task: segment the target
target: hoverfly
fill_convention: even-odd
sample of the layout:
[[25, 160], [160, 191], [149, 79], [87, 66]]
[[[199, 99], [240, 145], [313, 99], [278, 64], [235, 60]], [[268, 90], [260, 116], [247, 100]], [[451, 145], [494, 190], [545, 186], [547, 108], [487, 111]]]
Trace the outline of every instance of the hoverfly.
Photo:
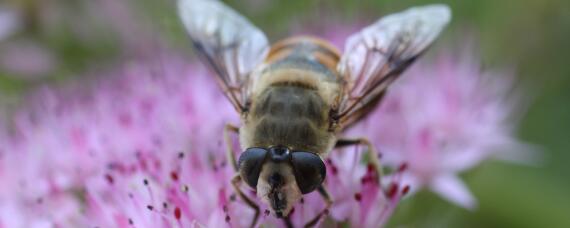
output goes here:
[[[302, 195], [317, 190], [326, 202], [327, 207], [306, 225], [314, 225], [333, 203], [323, 183], [327, 174], [323, 158], [334, 148], [351, 145], [362, 144], [368, 147], [370, 161], [380, 175], [381, 167], [373, 145], [365, 138], [346, 139], [339, 134], [367, 115], [382, 99], [389, 85], [426, 50], [450, 21], [451, 15], [449, 8], [444, 5], [431, 5], [411, 8], [402, 12], [386, 16], [349, 37], [342, 54], [332, 45], [324, 40], [312, 37], [293, 37], [278, 42], [271, 46], [263, 32], [250, 23], [247, 19], [221, 2], [213, 0], [178, 0], [179, 15], [195, 49], [204, 62], [211, 67], [222, 90], [241, 116], [241, 128], [227, 124], [223, 135], [228, 145], [227, 158], [237, 173], [231, 182], [238, 196], [256, 212], [251, 225], [256, 226], [260, 211], [259, 206], [241, 191], [240, 183], [245, 182], [249, 187], [253, 188], [264, 203], [268, 204], [272, 214], [278, 217], [286, 217]], [[236, 162], [229, 133], [237, 133], [243, 151]]]

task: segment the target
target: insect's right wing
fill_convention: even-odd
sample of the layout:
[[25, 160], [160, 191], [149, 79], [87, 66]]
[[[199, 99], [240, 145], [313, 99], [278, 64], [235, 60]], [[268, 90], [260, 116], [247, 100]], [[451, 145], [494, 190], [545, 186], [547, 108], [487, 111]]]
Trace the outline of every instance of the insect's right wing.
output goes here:
[[450, 9], [444, 5], [431, 5], [411, 8], [402, 12], [389, 15], [382, 18], [375, 23], [352, 35], [347, 39], [344, 53], [338, 65], [338, 70], [346, 82], [343, 87], [343, 95], [335, 106], [338, 111], [334, 119], [343, 129], [348, 127], [369, 113], [383, 97], [389, 85], [427, 49], [449, 22], [451, 17]]
[[269, 50], [269, 44], [265, 34], [253, 25], [243, 16], [221, 2], [216, 0], [178, 0], [179, 15], [189, 35], [193, 45], [202, 59], [210, 66], [217, 76], [218, 81], [224, 92], [237, 111], [241, 113], [247, 109], [247, 105], [251, 83], [250, 75], [254, 68], [264, 60]]

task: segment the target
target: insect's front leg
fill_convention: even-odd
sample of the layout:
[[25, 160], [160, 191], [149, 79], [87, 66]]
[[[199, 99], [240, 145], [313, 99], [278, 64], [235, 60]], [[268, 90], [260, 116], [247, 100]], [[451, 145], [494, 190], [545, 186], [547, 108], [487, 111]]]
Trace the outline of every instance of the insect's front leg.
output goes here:
[[306, 223], [304, 227], [312, 227], [316, 225], [323, 216], [328, 214], [329, 210], [332, 205], [332, 199], [329, 194], [324, 185], [320, 185], [317, 189], [319, 193], [323, 198], [325, 202], [325, 208], [319, 213], [313, 219]]
[[235, 191], [242, 200], [251, 208], [255, 211], [255, 214], [251, 223], [251, 228], [255, 227], [259, 218], [260, 210], [259, 206], [252, 200], [244, 194], [239, 186], [239, 185], [242, 180], [240, 175], [236, 174], [232, 179], [231, 182], [233, 187]]
[[367, 151], [370, 164], [372, 165], [375, 170], [377, 174], [379, 179], [379, 183], [381, 183], [381, 179], [383, 174], [382, 167], [382, 166], [379, 159], [379, 155], [373, 144], [371, 144], [369, 140], [365, 138], [356, 138], [352, 139], [344, 138], [339, 138], [335, 144], [335, 148], [340, 148], [348, 146], [365, 144], [364, 145], [369, 149]]
[[230, 136], [230, 133], [238, 134], [239, 133], [239, 129], [238, 127], [231, 124], [226, 124], [224, 128], [223, 134], [224, 140], [226, 144], [226, 150], [227, 162], [231, 163], [232, 166], [235, 172], [239, 171], [238, 170], [238, 166], [233, 148], [233, 144], [232, 140]]

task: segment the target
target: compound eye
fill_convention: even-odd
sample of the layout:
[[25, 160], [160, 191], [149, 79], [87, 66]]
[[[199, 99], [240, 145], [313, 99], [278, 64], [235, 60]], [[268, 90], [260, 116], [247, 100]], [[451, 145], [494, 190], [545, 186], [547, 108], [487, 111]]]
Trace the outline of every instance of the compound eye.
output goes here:
[[322, 184], [326, 176], [326, 169], [325, 165], [322, 160], [319, 156], [313, 153], [307, 152], [292, 152], [292, 162], [294, 170], [295, 178], [298, 186], [303, 194], [309, 193], [313, 191]]
[[255, 189], [258, 181], [261, 169], [267, 155], [267, 150], [262, 148], [249, 148], [240, 155], [238, 162], [239, 171], [242, 178], [249, 186]]

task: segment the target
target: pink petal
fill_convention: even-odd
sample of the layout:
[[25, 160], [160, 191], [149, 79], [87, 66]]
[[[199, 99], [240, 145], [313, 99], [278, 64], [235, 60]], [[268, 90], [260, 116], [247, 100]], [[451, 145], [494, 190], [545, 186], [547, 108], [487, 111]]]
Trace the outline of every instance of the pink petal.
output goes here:
[[434, 179], [430, 186], [431, 190], [438, 194], [442, 197], [451, 202], [459, 206], [463, 207], [467, 209], [473, 210], [477, 207], [477, 203], [475, 199], [464, 183], [456, 176], [452, 174], [442, 174]]

